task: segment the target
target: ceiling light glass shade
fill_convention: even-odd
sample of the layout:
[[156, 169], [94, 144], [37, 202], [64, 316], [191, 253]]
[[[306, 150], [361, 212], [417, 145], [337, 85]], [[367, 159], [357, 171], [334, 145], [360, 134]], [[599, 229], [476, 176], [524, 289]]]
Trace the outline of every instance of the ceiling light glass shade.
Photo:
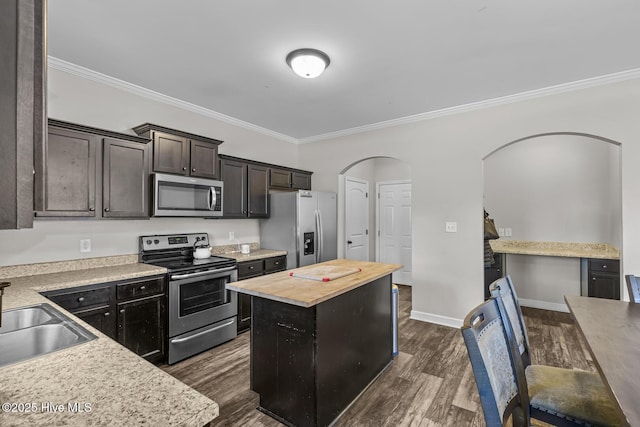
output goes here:
[[325, 53], [315, 49], [299, 49], [291, 52], [287, 55], [286, 60], [287, 63], [295, 73], [304, 78], [316, 78], [327, 68], [330, 62], [329, 57]]

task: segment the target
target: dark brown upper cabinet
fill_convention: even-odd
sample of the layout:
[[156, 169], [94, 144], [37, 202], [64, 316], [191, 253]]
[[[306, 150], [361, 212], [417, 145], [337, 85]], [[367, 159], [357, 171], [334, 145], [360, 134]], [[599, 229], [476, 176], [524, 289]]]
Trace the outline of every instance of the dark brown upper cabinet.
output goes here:
[[270, 168], [269, 184], [270, 188], [277, 189], [289, 189], [296, 190], [300, 189], [307, 190], [311, 190], [311, 173], [304, 171], [273, 168]]
[[248, 171], [248, 165], [246, 162], [227, 159], [221, 159], [220, 165], [221, 173], [221, 178], [224, 183], [223, 200], [223, 218], [246, 218], [248, 213], [247, 207], [248, 199], [247, 175]]
[[132, 129], [138, 134], [153, 141], [153, 171], [157, 172], [212, 179], [220, 179], [218, 148], [222, 141], [152, 124], [146, 123]]
[[46, 45], [46, 1], [24, 0], [0, 1], [0, 50], [2, 54], [2, 71], [0, 81], [0, 97], [2, 104], [0, 111], [0, 148], [0, 168], [2, 175], [0, 182], [0, 229], [10, 229], [31, 228], [33, 224], [33, 184], [34, 145], [41, 144], [46, 135]]
[[56, 120], [50, 119], [48, 137], [36, 149], [34, 208], [36, 217], [149, 218], [149, 141], [143, 138], [108, 131]]
[[250, 164], [248, 166], [248, 218], [269, 218], [268, 177], [269, 169], [263, 166]]
[[221, 156], [221, 178], [224, 183], [223, 202], [224, 209], [223, 218], [264, 218], [269, 216], [268, 194], [269, 188], [269, 168], [251, 163], [239, 159], [226, 156]]

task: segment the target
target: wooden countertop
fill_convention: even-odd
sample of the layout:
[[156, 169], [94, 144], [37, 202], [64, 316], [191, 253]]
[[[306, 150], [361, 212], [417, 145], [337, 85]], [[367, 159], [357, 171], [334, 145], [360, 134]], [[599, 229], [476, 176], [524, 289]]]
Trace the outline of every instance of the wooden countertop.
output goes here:
[[228, 289], [255, 296], [274, 300], [304, 307], [310, 307], [349, 291], [400, 269], [402, 265], [349, 260], [345, 259], [338, 259], [315, 265], [338, 266], [360, 268], [359, 272], [326, 282], [294, 277], [290, 277], [290, 270], [227, 284]]
[[496, 239], [490, 241], [491, 248], [497, 253], [547, 256], [562, 257], [585, 258], [612, 259], [616, 260], [620, 258], [620, 254], [618, 249], [608, 244], [596, 243], [549, 242]]
[[[42, 291], [149, 276], [166, 273], [166, 269], [136, 262], [137, 256], [98, 259], [4, 267], [0, 267], [0, 277], [12, 283], [5, 291], [3, 309], [15, 308], [42, 303], [48, 303], [72, 318], [95, 335], [97, 339], [59, 351], [0, 368], [0, 403], [34, 403], [36, 410], [28, 413], [0, 410], [0, 426], [65, 425], [124, 425], [203, 426], [217, 417], [219, 409], [217, 403], [204, 396], [140, 357], [38, 293]], [[82, 409], [88, 404], [91, 412], [71, 412], [66, 405], [78, 403]], [[47, 411], [45, 404], [64, 405], [64, 412]], [[12, 273], [20, 277], [8, 277]], [[63, 271], [66, 267], [74, 270]], [[34, 275], [21, 274], [26, 272]]]

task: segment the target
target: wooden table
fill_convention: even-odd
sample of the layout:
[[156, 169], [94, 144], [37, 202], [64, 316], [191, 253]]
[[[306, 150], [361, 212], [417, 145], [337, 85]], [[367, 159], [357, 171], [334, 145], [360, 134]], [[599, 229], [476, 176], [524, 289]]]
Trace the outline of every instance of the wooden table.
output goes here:
[[599, 372], [619, 407], [627, 424], [633, 426], [640, 426], [640, 376], [638, 370], [640, 366], [640, 305], [621, 301], [597, 298], [584, 297], [572, 295], [565, 295], [565, 300], [587, 344]]

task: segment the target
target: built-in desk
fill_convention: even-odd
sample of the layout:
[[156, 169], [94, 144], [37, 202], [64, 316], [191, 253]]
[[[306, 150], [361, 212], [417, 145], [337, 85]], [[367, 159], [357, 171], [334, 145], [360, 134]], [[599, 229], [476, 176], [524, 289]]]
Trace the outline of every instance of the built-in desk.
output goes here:
[[496, 239], [490, 241], [491, 249], [502, 257], [501, 261], [503, 274], [508, 274], [507, 254], [573, 258], [578, 258], [580, 262], [580, 295], [614, 299], [620, 299], [620, 290], [621, 284], [619, 262], [620, 254], [618, 249], [608, 244], [594, 243], [550, 242]]

